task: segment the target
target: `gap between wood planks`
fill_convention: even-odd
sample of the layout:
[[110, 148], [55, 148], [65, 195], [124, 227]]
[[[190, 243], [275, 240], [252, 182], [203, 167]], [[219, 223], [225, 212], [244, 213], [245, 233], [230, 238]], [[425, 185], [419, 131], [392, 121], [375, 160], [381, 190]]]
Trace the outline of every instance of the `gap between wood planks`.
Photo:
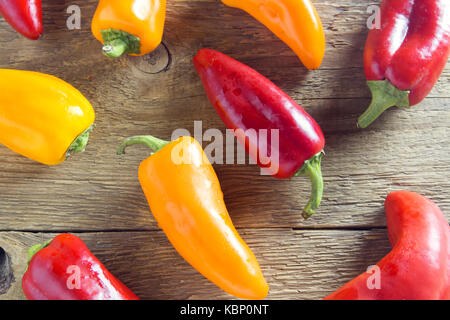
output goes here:
[[[358, 226], [315, 226], [293, 227], [284, 226], [268, 227], [260, 227], [256, 226], [244, 227], [236, 227], [237, 230], [266, 229], [282, 229], [291, 230], [298, 231], [296, 230], [309, 231], [322, 231], [326, 230], [341, 231], [353, 231], [376, 230], [382, 230], [388, 228], [385, 226], [362, 225]], [[151, 232], [161, 232], [163, 229], [118, 229], [96, 230], [70, 229], [72, 230], [32, 230], [10, 229], [0, 229], [0, 232], [10, 232], [33, 233], [50, 233], [54, 234], [65, 233], [120, 233]]]

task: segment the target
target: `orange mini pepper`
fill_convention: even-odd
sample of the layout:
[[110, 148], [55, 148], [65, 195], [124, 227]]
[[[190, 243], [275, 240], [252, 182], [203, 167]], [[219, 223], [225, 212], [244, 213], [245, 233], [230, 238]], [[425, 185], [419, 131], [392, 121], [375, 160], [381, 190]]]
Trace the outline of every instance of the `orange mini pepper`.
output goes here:
[[179, 254], [204, 276], [228, 293], [243, 299], [264, 299], [268, 292], [268, 286], [253, 253], [241, 238], [233, 225], [224, 202], [219, 182], [214, 170], [199, 143], [191, 137], [182, 137], [170, 143], [150, 136], [138, 136], [126, 139], [119, 148], [118, 154], [123, 154], [126, 147], [135, 144], [145, 144], [155, 152], [151, 156], [141, 163], [139, 170], [139, 179], [155, 219]]
[[36, 72], [4, 69], [0, 69], [0, 143], [20, 154], [34, 160], [47, 165], [56, 165], [64, 161], [69, 154], [83, 151], [88, 141], [89, 135], [94, 123], [95, 113], [89, 101], [76, 89], [66, 82], [53, 76]]
[[92, 21], [91, 27], [92, 32], [96, 39], [103, 43], [103, 51], [106, 56], [113, 58], [117, 58], [123, 54], [138, 55], [144, 55], [149, 53], [155, 49], [161, 43], [165, 21], [166, 9], [166, 0], [100, 0]]
[[231, 7], [239, 8], [245, 11], [263, 24], [292, 49], [308, 69], [313, 70], [319, 68], [323, 59], [325, 51], [325, 37], [322, 24], [319, 16], [314, 6], [310, 0], [222, 0], [223, 3]]

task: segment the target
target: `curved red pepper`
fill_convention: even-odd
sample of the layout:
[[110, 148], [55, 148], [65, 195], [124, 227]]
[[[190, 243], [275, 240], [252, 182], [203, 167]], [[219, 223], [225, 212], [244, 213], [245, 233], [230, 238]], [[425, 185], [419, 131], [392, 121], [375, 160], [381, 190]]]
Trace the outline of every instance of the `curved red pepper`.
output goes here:
[[22, 279], [22, 286], [25, 296], [31, 300], [139, 300], [136, 295], [109, 272], [89, 250], [81, 239], [71, 234], [62, 234], [55, 237], [51, 242], [34, 246], [28, 251], [31, 257], [28, 268]]
[[404, 300], [435, 300], [439, 299], [446, 300], [450, 299], [450, 230], [446, 219], [437, 205], [430, 200], [416, 193], [405, 191], [398, 191], [388, 195], [385, 204], [389, 238], [393, 247], [392, 251], [377, 264], [379, 268], [379, 288], [373, 287], [369, 289], [368, 283], [372, 274], [364, 273], [351, 281], [324, 299], [357, 300]]
[[41, 1], [42, 0], [0, 0], [0, 12], [8, 23], [17, 31], [29, 39], [36, 40], [40, 37], [43, 31]]
[[450, 51], [450, 2], [446, 0], [384, 0], [381, 5], [381, 28], [370, 30], [367, 40], [364, 55], [364, 68], [369, 87], [372, 93], [372, 103], [366, 112], [359, 118], [358, 123], [360, 127], [367, 127], [383, 112], [392, 106], [409, 107], [418, 104], [427, 96], [440, 76], [446, 64]]
[[[256, 131], [257, 136], [246, 134], [245, 137], [236, 134], [239, 141], [245, 146], [246, 150], [258, 164], [261, 168], [279, 168], [276, 172], [270, 174], [279, 179], [289, 178], [297, 174], [303, 173], [309, 176], [312, 182], [312, 196], [304, 211], [304, 217], [309, 217], [320, 204], [323, 186], [320, 164], [325, 143], [324, 135], [318, 125], [299, 105], [272, 82], [251, 68], [217, 51], [208, 49], [201, 49], [194, 58], [194, 65], [203, 83], [206, 92], [212, 104], [227, 127], [233, 130], [241, 129], [245, 132], [252, 129]], [[278, 148], [279, 159], [273, 159], [263, 164], [261, 160], [260, 147], [266, 143], [260, 140], [260, 129], [268, 130], [279, 129], [279, 144]], [[272, 141], [267, 139], [267, 153], [269, 158]], [[252, 153], [251, 150], [256, 150], [256, 154]], [[268, 138], [271, 133], [267, 133]]]

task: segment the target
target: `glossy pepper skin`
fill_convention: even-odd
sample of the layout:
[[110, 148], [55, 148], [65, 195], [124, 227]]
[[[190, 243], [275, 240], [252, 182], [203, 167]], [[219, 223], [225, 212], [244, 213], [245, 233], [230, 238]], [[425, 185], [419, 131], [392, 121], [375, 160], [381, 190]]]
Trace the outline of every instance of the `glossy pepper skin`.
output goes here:
[[119, 149], [118, 153], [123, 155], [125, 147], [135, 144], [144, 144], [150, 147], [155, 153], [140, 164], [139, 171], [139, 179], [155, 219], [179, 254], [204, 276], [226, 292], [239, 298], [246, 299], [264, 299], [268, 292], [268, 286], [253, 253], [241, 238], [233, 225], [224, 202], [219, 182], [214, 170], [198, 142], [190, 137], [182, 137], [175, 141], [169, 143], [150, 136], [138, 136], [126, 139]]
[[92, 21], [91, 30], [96, 39], [103, 43], [103, 51], [106, 56], [113, 58], [117, 58], [123, 54], [138, 55], [138, 56], [147, 54], [154, 50], [161, 43], [164, 29], [166, 10], [166, 0], [100, 0]]
[[0, 12], [8, 23], [17, 31], [26, 37], [32, 40], [37, 40], [41, 36], [43, 32], [42, 15], [41, 0], [0, 0]]
[[427, 96], [439, 78], [447, 62], [450, 51], [450, 2], [446, 0], [384, 0], [381, 5], [381, 28], [370, 30], [367, 40], [364, 53], [364, 68], [368, 85], [372, 93], [372, 102], [368, 109], [358, 120], [359, 127], [364, 128], [368, 126], [387, 109], [393, 106], [408, 107], [418, 104]]
[[25, 296], [30, 300], [139, 300], [136, 295], [109, 272], [103, 265], [89, 250], [85, 244], [79, 237], [69, 234], [59, 234], [51, 242], [34, 246], [29, 251], [30, 259], [28, 268], [22, 279], [22, 286]]
[[31, 159], [47, 165], [56, 165], [64, 161], [69, 154], [83, 151], [87, 143], [95, 118], [94, 110], [88, 100], [76, 89], [66, 82], [51, 75], [28, 71], [0, 69], [0, 143], [20, 154]]
[[393, 247], [392, 251], [381, 260], [377, 265], [380, 269], [380, 289], [368, 289], [367, 283], [372, 275], [368, 273], [363, 273], [324, 299], [349, 300], [446, 300], [450, 299], [450, 231], [448, 223], [438, 206], [428, 199], [416, 193], [405, 191], [397, 191], [388, 195], [385, 204], [389, 239]]
[[319, 69], [325, 53], [325, 36], [320, 18], [314, 6], [310, 0], [222, 0], [223, 3], [231, 7], [239, 8], [245, 11], [263, 24], [292, 49], [307, 68], [311, 70]]
[[[312, 196], [302, 215], [306, 218], [313, 214], [318, 207], [322, 197], [323, 182], [320, 164], [325, 144], [324, 136], [318, 124], [299, 105], [272, 82], [251, 68], [217, 51], [208, 49], [201, 49], [194, 58], [194, 65], [202, 81], [209, 100], [228, 129], [234, 130], [235, 134], [240, 142], [253, 159], [263, 168], [279, 168], [276, 172], [269, 173], [278, 179], [287, 179], [299, 174], [305, 174], [310, 177], [312, 184]], [[276, 158], [271, 160], [270, 164], [263, 164], [260, 155], [260, 146], [266, 143], [260, 140], [259, 130], [279, 130], [278, 161]], [[256, 130], [259, 135], [238, 135], [239, 130], [246, 132], [250, 130]], [[272, 150], [272, 141], [268, 141], [267, 151]], [[257, 154], [252, 154], [251, 150], [257, 150]]]

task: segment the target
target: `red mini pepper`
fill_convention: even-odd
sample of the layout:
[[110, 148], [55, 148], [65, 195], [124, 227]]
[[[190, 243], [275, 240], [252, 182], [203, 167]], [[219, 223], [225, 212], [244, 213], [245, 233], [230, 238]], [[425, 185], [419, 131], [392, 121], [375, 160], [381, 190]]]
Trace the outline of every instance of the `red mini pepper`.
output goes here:
[[43, 32], [42, 15], [41, 0], [0, 0], [0, 12], [8, 23], [17, 31], [29, 39], [36, 40], [40, 37]]
[[[312, 184], [312, 195], [304, 211], [304, 218], [311, 216], [318, 207], [322, 197], [323, 183], [320, 165], [323, 154], [325, 142], [324, 136], [318, 124], [291, 98], [269, 80], [253, 69], [217, 51], [206, 49], [201, 49], [194, 58], [194, 65], [203, 83], [206, 92], [212, 104], [227, 127], [232, 130], [254, 160], [263, 168], [279, 168], [274, 172], [269, 173], [277, 178], [284, 179], [300, 174], [305, 174], [310, 177]], [[278, 146], [271, 145], [274, 141], [268, 139], [269, 133], [262, 137], [260, 129], [267, 130], [277, 129], [279, 136]], [[278, 152], [278, 159], [272, 158], [266, 161], [260, 160], [271, 156], [272, 149]], [[256, 135], [248, 134], [253, 129]], [[263, 152], [260, 147], [266, 148]]]
[[[392, 251], [387, 255], [376, 265], [379, 269], [379, 274], [365, 272], [336, 291], [324, 299], [349, 300], [436, 300], [440, 299], [445, 300], [450, 299], [450, 231], [448, 223], [438, 206], [428, 199], [416, 193], [405, 191], [397, 191], [388, 195], [385, 204], [389, 239], [393, 247]], [[370, 277], [378, 276], [379, 281], [378, 285]]]
[[372, 102], [368, 109], [358, 120], [359, 127], [364, 128], [369, 125], [387, 109], [393, 106], [408, 107], [418, 104], [427, 96], [440, 76], [446, 64], [450, 51], [450, 1], [446, 0], [384, 0], [380, 7], [381, 28], [375, 28], [370, 31], [366, 43], [364, 55], [364, 67], [368, 85], [372, 95]]
[[91, 252], [79, 237], [69, 234], [60, 234], [51, 241], [44, 244], [31, 247], [29, 251], [30, 259], [28, 268], [22, 279], [22, 286], [25, 296], [30, 300], [139, 300], [136, 295], [109, 272]]

